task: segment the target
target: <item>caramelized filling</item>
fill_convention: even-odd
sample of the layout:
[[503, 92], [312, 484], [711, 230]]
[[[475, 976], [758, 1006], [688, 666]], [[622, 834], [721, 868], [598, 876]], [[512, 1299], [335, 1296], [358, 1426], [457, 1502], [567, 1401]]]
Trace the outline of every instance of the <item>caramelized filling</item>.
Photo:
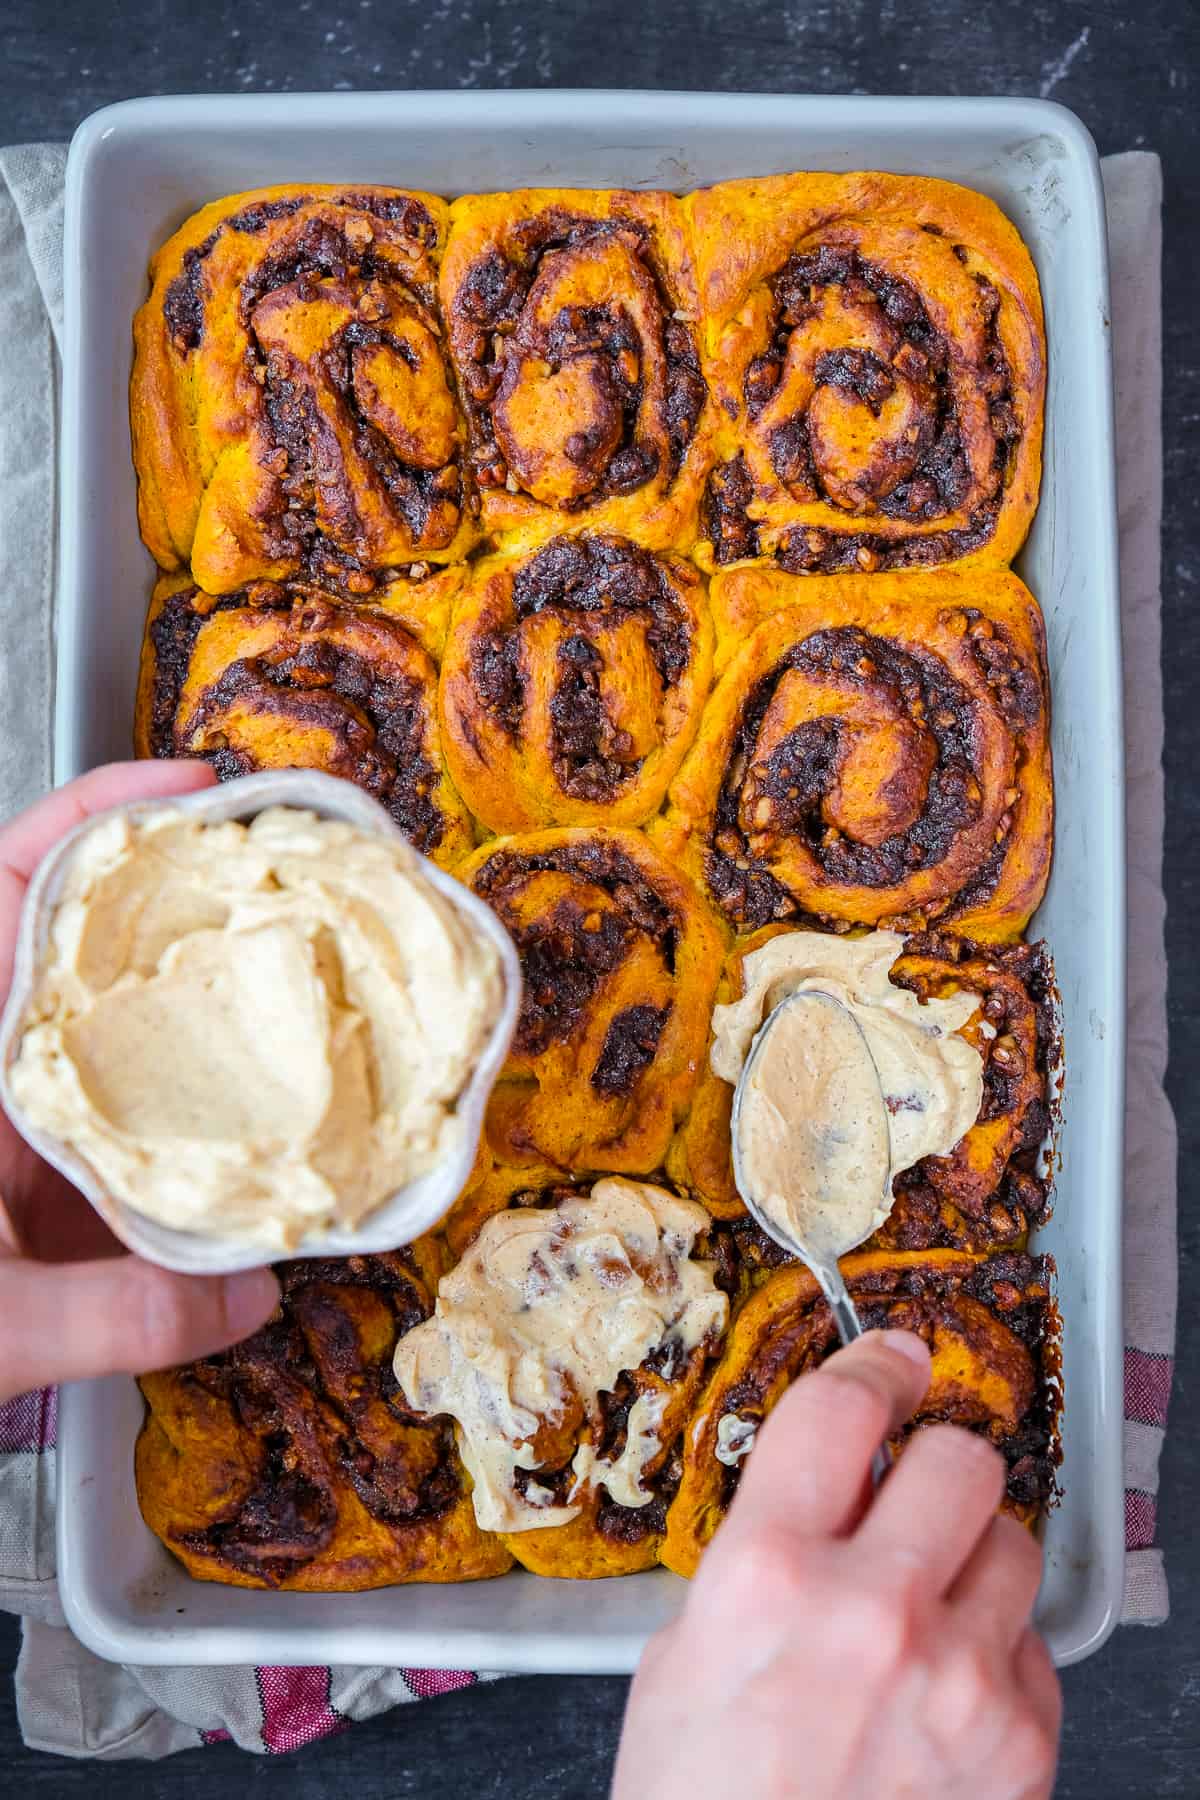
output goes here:
[[657, 264], [649, 228], [632, 218], [589, 219], [554, 208], [520, 223], [473, 264], [453, 300], [452, 328], [466, 395], [475, 476], [481, 488], [506, 487], [572, 514], [611, 496], [634, 493], [657, 477], [673, 480], [695, 432], [706, 391], [693, 334], [680, 318]]

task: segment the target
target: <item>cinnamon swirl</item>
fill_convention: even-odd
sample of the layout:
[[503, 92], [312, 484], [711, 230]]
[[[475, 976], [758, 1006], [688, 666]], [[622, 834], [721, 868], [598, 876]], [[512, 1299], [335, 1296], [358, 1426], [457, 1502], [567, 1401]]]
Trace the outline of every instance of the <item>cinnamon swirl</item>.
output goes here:
[[970, 935], [1003, 941], [1020, 933], [1042, 897], [1049, 872], [1053, 818], [1044, 628], [1035, 600], [1008, 571], [916, 572], [893, 576], [800, 580], [773, 569], [745, 568], [715, 578], [711, 598], [724, 638], [723, 669], [694, 745], [670, 790], [670, 809], [656, 839], [703, 882], [733, 928], [744, 932], [784, 918], [913, 930], [941, 920]]
[[524, 977], [524, 996], [511, 1054], [492, 1098], [486, 1124], [487, 1145], [498, 1163], [516, 1168], [546, 1165], [559, 1171], [649, 1173], [659, 1166], [697, 1078], [720, 957], [720, 937], [701, 898], [635, 831], [561, 829], [491, 841], [456, 871], [496, 912], [516, 942]]
[[421, 1419], [402, 1401], [391, 1368], [396, 1340], [430, 1314], [443, 1259], [433, 1239], [387, 1255], [281, 1265], [283, 1300], [278, 1315], [244, 1344], [200, 1362], [141, 1378], [148, 1411], [135, 1453], [138, 1497], [145, 1521], [195, 1578], [251, 1587], [346, 1591], [404, 1582], [468, 1580], [503, 1574], [513, 1560], [500, 1541], [477, 1526], [466, 1477], [447, 1421]]
[[[222, 780], [262, 768], [316, 768], [351, 781], [381, 801], [416, 848], [449, 867], [473, 844], [471, 821], [443, 766], [436, 711], [437, 667], [415, 635], [386, 610], [339, 606], [322, 590], [291, 584], [260, 583], [219, 599], [176, 577], [165, 577], [155, 589], [144, 641], [135, 720], [135, 751], [140, 756], [200, 756], [211, 762]], [[432, 577], [434, 587], [455, 577]]]
[[483, 527], [525, 546], [575, 524], [617, 530], [650, 547], [689, 548], [695, 537], [699, 494], [708, 464], [709, 409], [698, 339], [699, 308], [684, 205], [669, 194], [547, 189], [465, 197], [454, 202], [439, 289], [469, 427], [473, 475], [481, 490]]
[[[892, 1444], [898, 1451], [922, 1426], [943, 1420], [986, 1436], [1004, 1458], [1008, 1471], [1003, 1510], [1031, 1525], [1055, 1493], [1059, 1393], [1057, 1311], [1049, 1291], [1054, 1269], [1048, 1259], [1015, 1252], [982, 1258], [946, 1249], [911, 1253], [867, 1252], [842, 1259], [841, 1270], [865, 1329], [903, 1328], [920, 1334], [932, 1352], [932, 1384], [919, 1409]], [[694, 1421], [684, 1437], [682, 1476], [668, 1516], [661, 1561], [680, 1574], [691, 1575], [725, 1514], [763, 1420], [793, 1380], [821, 1363], [839, 1344], [834, 1322], [814, 1276], [794, 1263], [771, 1272], [735, 1315], [721, 1360], [700, 1397]]]
[[711, 677], [712, 631], [702, 582], [691, 565], [676, 557], [657, 556], [609, 533], [555, 538], [532, 555], [489, 558], [475, 565], [457, 605], [443, 664], [440, 695], [443, 739], [451, 774], [473, 812], [494, 832], [529, 830], [556, 824], [639, 824], [657, 810], [698, 724]]
[[874, 571], [968, 559], [1000, 565], [1011, 560], [1024, 539], [1038, 499], [1045, 379], [1041, 302], [1034, 266], [1016, 231], [988, 198], [948, 182], [875, 173], [797, 174], [723, 183], [690, 196], [710, 371], [722, 423], [716, 463], [705, 499], [702, 553], [709, 566], [756, 555], [775, 556], [791, 572]]
[[454, 1417], [464, 1462], [474, 1478], [473, 1502], [480, 1525], [499, 1531], [518, 1562], [540, 1574], [581, 1577], [625, 1573], [655, 1565], [669, 1497], [678, 1478], [680, 1440], [727, 1317], [728, 1299], [717, 1284], [718, 1265], [707, 1258], [708, 1221], [703, 1209], [658, 1187], [609, 1177], [586, 1193], [560, 1190], [551, 1206], [521, 1206], [491, 1217], [439, 1287], [437, 1314], [398, 1345], [395, 1370], [404, 1398], [428, 1414]]
[[383, 574], [417, 563], [460, 561], [473, 539], [464, 469], [465, 428], [454, 394], [436, 308], [436, 272], [449, 212], [438, 198], [386, 188], [317, 186], [267, 188], [230, 197], [201, 209], [151, 260], [151, 295], [136, 317], [131, 414], [142, 535], [166, 570], [190, 564], [197, 583], [212, 593], [230, 593], [252, 580], [303, 577], [359, 595], [373, 591]]

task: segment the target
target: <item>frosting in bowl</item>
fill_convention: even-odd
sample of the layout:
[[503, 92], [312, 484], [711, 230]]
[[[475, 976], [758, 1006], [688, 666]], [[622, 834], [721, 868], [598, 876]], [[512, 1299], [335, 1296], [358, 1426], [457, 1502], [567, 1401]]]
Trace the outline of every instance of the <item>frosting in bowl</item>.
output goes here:
[[504, 1003], [500, 955], [423, 876], [406, 847], [343, 822], [277, 806], [250, 822], [206, 822], [180, 809], [106, 817], [81, 836], [65, 867], [9, 1080], [14, 1098], [31, 1125], [71, 1145], [117, 1199], [167, 1226], [283, 1250], [334, 1225], [350, 1228], [445, 1155], [461, 1128], [454, 1107]]

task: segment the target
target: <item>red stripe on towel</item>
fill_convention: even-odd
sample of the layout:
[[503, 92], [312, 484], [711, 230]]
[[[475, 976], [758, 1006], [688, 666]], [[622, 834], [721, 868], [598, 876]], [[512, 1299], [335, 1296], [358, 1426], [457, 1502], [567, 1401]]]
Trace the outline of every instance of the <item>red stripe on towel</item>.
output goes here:
[[262, 1738], [268, 1751], [278, 1754], [293, 1750], [345, 1728], [347, 1722], [330, 1704], [331, 1670], [327, 1667], [286, 1667], [266, 1666], [255, 1669], [263, 1715]]
[[1153, 1496], [1139, 1490], [1127, 1489], [1125, 1493], [1125, 1540], [1127, 1552], [1149, 1548], [1154, 1542], [1156, 1523], [1156, 1502]]
[[474, 1685], [478, 1677], [472, 1672], [445, 1670], [426, 1670], [403, 1668], [401, 1672], [407, 1684], [417, 1699], [432, 1698]]
[[1124, 1412], [1126, 1419], [1163, 1428], [1166, 1424], [1173, 1370], [1173, 1358], [1126, 1347], [1124, 1354]]
[[57, 1421], [57, 1388], [42, 1388], [20, 1395], [0, 1405], [0, 1453], [38, 1453], [55, 1448]]

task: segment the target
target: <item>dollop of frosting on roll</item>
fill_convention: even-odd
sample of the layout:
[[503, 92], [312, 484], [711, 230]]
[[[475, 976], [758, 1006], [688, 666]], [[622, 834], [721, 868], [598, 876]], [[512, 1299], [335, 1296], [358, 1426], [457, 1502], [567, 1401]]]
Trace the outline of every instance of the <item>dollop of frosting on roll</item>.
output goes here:
[[[971, 1128], [981, 1110], [984, 1064], [978, 1051], [956, 1033], [980, 1010], [974, 992], [924, 999], [888, 979], [905, 941], [889, 931], [856, 937], [794, 930], [774, 935], [744, 959], [745, 992], [738, 1001], [715, 1007], [710, 1063], [715, 1074], [736, 1086], [760, 1028], [787, 997], [800, 992], [834, 1000], [837, 1010], [814, 1005], [779, 1013], [756, 1056], [742, 1094], [739, 1138], [742, 1172], [758, 1205], [779, 1228], [828, 1263], [864, 1242], [891, 1212], [893, 1178], [928, 1156], [946, 1155]], [[879, 1109], [882, 1143], [876, 1147], [868, 1131]], [[837, 1026], [848, 1014], [850, 1040]]]
[[[686, 1355], [725, 1326], [729, 1301], [714, 1285], [714, 1265], [692, 1258], [693, 1245], [709, 1221], [702, 1207], [653, 1186], [612, 1178], [597, 1182], [589, 1196], [568, 1198], [555, 1208], [516, 1208], [492, 1217], [454, 1270], [440, 1281], [435, 1315], [409, 1332], [396, 1347], [395, 1374], [403, 1396], [416, 1411], [455, 1418], [463, 1461], [473, 1480], [476, 1519], [482, 1528], [509, 1532], [565, 1524], [578, 1514], [578, 1504], [557, 1505], [535, 1477], [562, 1431], [580, 1431], [596, 1412], [599, 1395], [667, 1343]], [[623, 1448], [605, 1459], [585, 1440], [574, 1455], [572, 1498], [601, 1480], [620, 1505], [638, 1507], [653, 1497], [638, 1483], [641, 1469], [657, 1449], [662, 1396], [641, 1394], [630, 1409]]]

